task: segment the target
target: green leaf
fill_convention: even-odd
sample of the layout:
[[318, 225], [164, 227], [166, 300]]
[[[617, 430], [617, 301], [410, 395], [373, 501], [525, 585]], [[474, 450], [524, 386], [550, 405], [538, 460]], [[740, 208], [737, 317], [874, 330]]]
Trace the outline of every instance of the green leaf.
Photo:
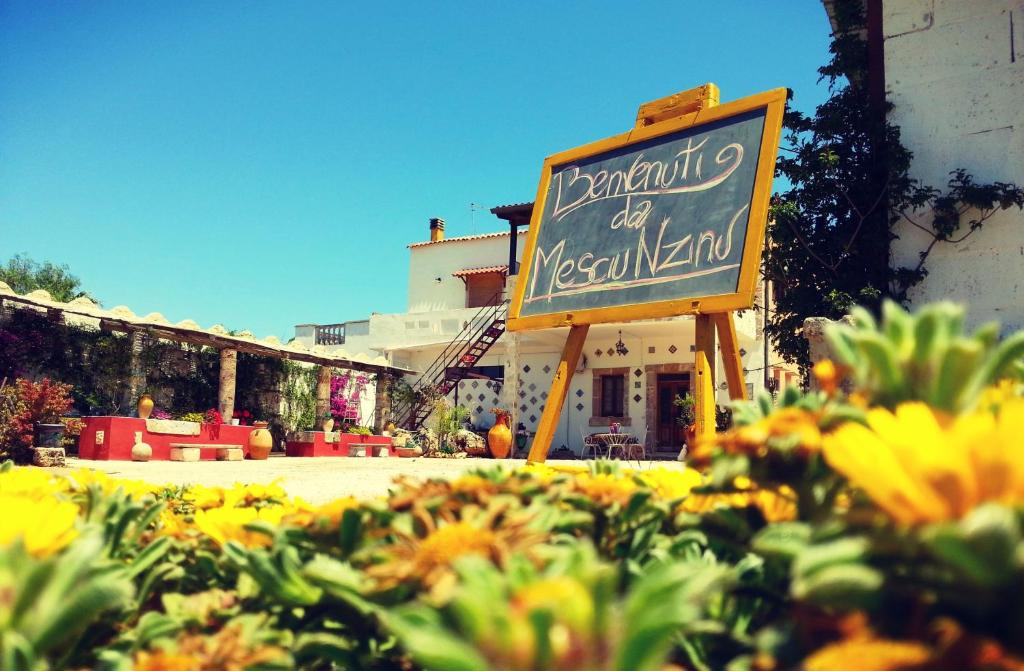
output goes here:
[[427, 609], [414, 607], [396, 611], [385, 615], [385, 621], [390, 631], [395, 634], [417, 663], [429, 671], [480, 671], [490, 668], [490, 664], [469, 644], [451, 634], [440, 625], [436, 613]]
[[791, 561], [808, 547], [811, 535], [811, 527], [803, 522], [782, 522], [767, 526], [755, 535], [751, 542], [752, 549], [761, 554], [785, 559]]
[[146, 570], [158, 561], [162, 559], [171, 548], [172, 542], [169, 537], [164, 536], [153, 541], [146, 546], [132, 561], [127, 568], [127, 576], [134, 577]]
[[879, 571], [861, 564], [839, 564], [825, 567], [807, 576], [794, 579], [791, 588], [792, 593], [795, 598], [825, 607], [845, 609], [868, 608], [880, 598], [884, 577]]
[[867, 540], [859, 537], [853, 538], [844, 538], [826, 543], [809, 546], [797, 556], [792, 569], [794, 577], [805, 576], [837, 564], [852, 563], [863, 560], [866, 556], [869, 545]]

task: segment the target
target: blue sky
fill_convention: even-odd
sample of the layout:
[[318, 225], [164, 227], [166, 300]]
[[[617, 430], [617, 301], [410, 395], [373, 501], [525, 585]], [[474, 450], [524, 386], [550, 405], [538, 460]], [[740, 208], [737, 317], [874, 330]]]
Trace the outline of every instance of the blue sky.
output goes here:
[[827, 59], [829, 25], [820, 0], [778, 0], [639, 2], [352, 3], [332, 2], [0, 2], [0, 262], [18, 252], [68, 265], [108, 308], [124, 303], [140, 314], [158, 310], [174, 321], [186, 318], [288, 339], [295, 323], [341, 321], [406, 309], [408, 243], [426, 238], [428, 217], [443, 216], [449, 237], [502, 228], [486, 209], [471, 217], [470, 202], [488, 207], [533, 199], [544, 156], [631, 128], [638, 104], [710, 81], [720, 85], [723, 101], [784, 85], [795, 90], [794, 107], [809, 112], [826, 97], [815, 70]]

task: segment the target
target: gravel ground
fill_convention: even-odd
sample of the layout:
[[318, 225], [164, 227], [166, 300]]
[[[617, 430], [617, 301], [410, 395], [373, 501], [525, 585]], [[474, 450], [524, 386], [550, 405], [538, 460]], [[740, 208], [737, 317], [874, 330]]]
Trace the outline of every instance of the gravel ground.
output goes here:
[[[291, 458], [274, 456], [265, 461], [220, 462], [208, 461], [193, 463], [162, 461], [147, 462], [82, 460], [75, 458], [68, 458], [68, 469], [87, 468], [104, 472], [115, 477], [143, 480], [157, 484], [195, 484], [229, 486], [235, 483], [268, 483], [276, 479], [291, 496], [299, 496], [312, 503], [322, 503], [346, 495], [367, 498], [385, 495], [396, 476], [403, 475], [420, 478], [451, 477], [476, 468], [493, 466], [495, 461], [478, 459], [378, 458], [345, 458], [341, 457]], [[678, 461], [640, 462], [639, 468], [644, 469], [655, 467], [682, 468]], [[549, 465], [581, 465], [580, 461], [551, 461]], [[506, 465], [518, 467], [525, 464], [525, 460], [507, 460]], [[632, 469], [638, 467], [638, 462], [631, 462]]]

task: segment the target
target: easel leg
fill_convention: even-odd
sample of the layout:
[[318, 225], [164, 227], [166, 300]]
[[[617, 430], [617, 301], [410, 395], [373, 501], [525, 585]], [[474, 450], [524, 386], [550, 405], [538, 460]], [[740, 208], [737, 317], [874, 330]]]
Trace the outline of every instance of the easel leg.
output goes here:
[[733, 312], [714, 313], [713, 317], [716, 327], [723, 359], [725, 373], [731, 400], [746, 400], [746, 389], [736, 333]]
[[559, 419], [561, 411], [568, 393], [570, 383], [589, 331], [589, 325], [571, 326], [561, 359], [555, 372], [549, 393], [528, 458], [528, 463], [543, 463], [546, 459]]
[[706, 435], [713, 435], [716, 429], [715, 412], [715, 392], [713, 376], [713, 365], [715, 360], [714, 333], [715, 326], [710, 315], [698, 314], [695, 318], [695, 374], [694, 387], [696, 426], [696, 436], [699, 438]]

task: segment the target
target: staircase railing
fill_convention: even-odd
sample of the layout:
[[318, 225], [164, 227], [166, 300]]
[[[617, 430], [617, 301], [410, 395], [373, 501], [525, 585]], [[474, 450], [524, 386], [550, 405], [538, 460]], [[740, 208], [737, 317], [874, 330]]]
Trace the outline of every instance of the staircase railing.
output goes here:
[[[430, 411], [425, 407], [438, 397], [446, 396], [456, 384], [468, 374], [469, 364], [463, 359], [484, 337], [491, 329], [499, 327], [502, 332], [509, 305], [508, 299], [502, 299], [502, 292], [498, 291], [473, 317], [425, 370], [411, 389], [411, 393], [392, 408], [392, 416], [398, 424], [414, 431]], [[451, 369], [464, 368], [468, 373], [452, 375]]]

